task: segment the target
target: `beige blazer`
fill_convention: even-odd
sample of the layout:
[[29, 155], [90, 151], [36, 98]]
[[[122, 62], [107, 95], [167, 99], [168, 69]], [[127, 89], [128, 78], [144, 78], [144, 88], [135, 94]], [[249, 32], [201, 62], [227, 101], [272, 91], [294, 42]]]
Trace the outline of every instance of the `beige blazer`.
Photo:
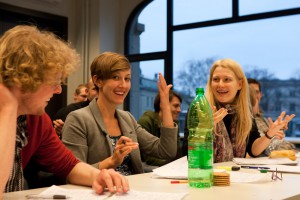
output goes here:
[[[97, 104], [97, 100], [95, 98], [88, 106], [72, 112], [67, 116], [62, 133], [62, 141], [68, 149], [70, 149], [79, 160], [90, 164], [97, 168], [99, 167], [99, 162], [111, 156], [113, 152], [111, 141], [108, 137], [106, 128]], [[141, 150], [145, 154], [164, 159], [172, 159], [176, 156], [177, 146], [177, 136], [178, 128], [177, 124], [174, 128], [161, 127], [161, 134], [160, 138], [154, 136], [141, 127], [129, 112], [116, 109], [116, 115], [123, 135], [130, 138], [134, 141], [139, 143], [139, 149], [133, 150], [130, 154], [132, 170], [133, 174], [143, 173], [142, 163], [140, 153]]]

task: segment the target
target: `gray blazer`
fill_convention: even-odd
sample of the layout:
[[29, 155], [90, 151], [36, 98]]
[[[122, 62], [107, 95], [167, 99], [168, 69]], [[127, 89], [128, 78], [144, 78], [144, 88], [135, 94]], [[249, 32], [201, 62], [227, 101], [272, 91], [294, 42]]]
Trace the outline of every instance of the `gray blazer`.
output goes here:
[[[97, 104], [96, 97], [88, 106], [72, 112], [67, 116], [62, 133], [62, 141], [68, 149], [70, 149], [79, 160], [90, 164], [97, 168], [99, 167], [99, 162], [111, 156], [113, 152], [111, 141], [108, 136], [106, 128]], [[130, 138], [134, 141], [139, 143], [139, 148], [130, 153], [132, 172], [134, 174], [143, 173], [142, 163], [140, 153], [141, 151], [146, 154], [164, 159], [172, 159], [176, 156], [177, 146], [177, 138], [178, 126], [176, 125], [172, 128], [161, 127], [161, 134], [160, 138], [154, 136], [141, 127], [129, 112], [116, 109], [116, 115], [123, 135]]]

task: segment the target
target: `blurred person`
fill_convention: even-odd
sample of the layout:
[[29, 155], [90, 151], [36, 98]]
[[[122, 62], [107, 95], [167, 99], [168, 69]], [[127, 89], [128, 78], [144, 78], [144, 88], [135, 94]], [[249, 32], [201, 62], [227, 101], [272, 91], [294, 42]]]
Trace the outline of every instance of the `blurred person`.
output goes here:
[[90, 67], [91, 71], [91, 75], [98, 91], [98, 98], [95, 98], [87, 107], [71, 112], [67, 117], [63, 128], [62, 141], [81, 161], [88, 163], [98, 169], [109, 168], [113, 168], [124, 175], [143, 173], [143, 169], [140, 152], [163, 159], [173, 159], [176, 155], [178, 126], [173, 122], [169, 97], [169, 91], [172, 85], [167, 85], [163, 76], [159, 74], [158, 88], [160, 96], [160, 104], [162, 115], [162, 124], [160, 129], [161, 133], [160, 138], [154, 136], [141, 127], [130, 113], [117, 108], [119, 105], [123, 104], [125, 99], [131, 88], [131, 67], [127, 58], [121, 54], [110, 52], [104, 52], [96, 57], [93, 61]]
[[61, 137], [62, 127], [63, 129], [64, 122], [68, 114], [73, 111], [84, 107], [88, 106], [91, 101], [98, 95], [98, 93], [93, 82], [92, 78], [90, 78], [87, 84], [87, 89], [88, 91], [87, 96], [87, 100], [85, 101], [74, 103], [68, 105], [64, 107], [59, 110], [58, 111], [54, 117], [54, 118], [53, 122], [55, 130], [59, 137]]
[[73, 98], [75, 103], [80, 102], [86, 101], [88, 96], [88, 91], [87, 84], [79, 84], [76, 88], [74, 93], [74, 97]]
[[[256, 103], [253, 109], [254, 113], [255, 121], [257, 125], [260, 136], [263, 136], [269, 129], [269, 123], [267, 119], [264, 116], [263, 110], [259, 107], [262, 96], [261, 85], [259, 81], [253, 78], [248, 78], [248, 83], [253, 90], [255, 91], [256, 95]], [[265, 150], [262, 154], [262, 156], [269, 156], [272, 151], [275, 150], [296, 150], [296, 149], [295, 145], [283, 139], [280, 140], [275, 137], [272, 139], [270, 144]], [[286, 134], [283, 132], [288, 129], [288, 124], [285, 124], [287, 125], [280, 130], [278, 131], [282, 133], [282, 134]]]
[[[283, 111], [274, 123], [269, 117], [270, 128], [264, 136], [260, 137], [254, 118], [252, 114], [252, 109], [250, 101], [249, 88], [246, 77], [240, 65], [232, 59], [221, 59], [214, 62], [211, 68], [209, 78], [206, 89], [206, 96], [213, 110], [214, 126], [213, 132], [214, 136], [214, 163], [230, 161], [235, 157], [245, 157], [247, 152], [252, 157], [257, 157], [267, 148], [270, 143], [272, 138], [275, 137], [282, 139], [285, 135], [279, 132], [295, 115], [286, 115]], [[186, 127], [183, 151], [187, 152], [187, 145], [188, 131]]]
[[258, 103], [256, 90], [250, 85], [249, 84], [249, 88], [250, 102], [252, 107], [253, 113], [254, 114], [258, 112]]
[[[139, 124], [150, 133], [158, 137], [161, 135], [160, 130], [160, 129], [162, 121], [161, 115], [162, 117], [162, 112], [160, 108], [160, 97], [159, 93], [157, 93], [154, 100], [154, 111], [150, 110], [147, 111], [142, 115], [138, 121], [138, 125]], [[177, 93], [171, 90], [170, 90], [169, 94], [169, 98], [171, 109], [172, 116], [174, 123], [179, 124], [179, 119], [178, 121], [179, 114], [181, 111], [181, 107], [182, 100], [181, 96]], [[161, 166], [166, 164], [172, 161], [173, 160], [168, 160], [156, 158], [157, 157], [148, 156], [144, 153], [142, 153], [142, 159], [147, 165], [154, 166]], [[175, 159], [181, 157], [181, 151], [180, 142], [179, 129], [178, 127], [177, 140], [177, 154]]]
[[[61, 84], [65, 82], [70, 73], [74, 71], [79, 63], [79, 56], [71, 46], [57, 37], [52, 33], [45, 31], [40, 31], [34, 26], [19, 25], [5, 32], [0, 39], [0, 71], [3, 83], [9, 90], [10, 94], [4, 90], [2, 92], [11, 102], [6, 102], [6, 109], [0, 112], [7, 111], [14, 106], [18, 109], [9, 113], [16, 117], [14, 121], [10, 116], [6, 117], [1, 116], [0, 124], [7, 119], [12, 119], [8, 124], [17, 126], [6, 132], [12, 136], [7, 135], [2, 138], [0, 146], [8, 147], [5, 155], [6, 161], [2, 156], [2, 160], [6, 162], [3, 167], [1, 162], [1, 170], [5, 170], [4, 175], [0, 177], [1, 183], [6, 182], [5, 192], [11, 192], [25, 189], [23, 171], [31, 158], [50, 172], [54, 173], [62, 177], [66, 177], [69, 183], [79, 185], [92, 186], [96, 193], [102, 193], [106, 187], [111, 192], [127, 192], [129, 188], [126, 178], [111, 169], [98, 170], [78, 160], [61, 142], [57, 136], [51, 122], [50, 118], [45, 112], [45, 108], [54, 94], [58, 94], [62, 92]], [[11, 172], [7, 181], [7, 168], [10, 168]], [[11, 151], [11, 147], [15, 147], [15, 151]], [[7, 141], [2, 139], [7, 137]]]

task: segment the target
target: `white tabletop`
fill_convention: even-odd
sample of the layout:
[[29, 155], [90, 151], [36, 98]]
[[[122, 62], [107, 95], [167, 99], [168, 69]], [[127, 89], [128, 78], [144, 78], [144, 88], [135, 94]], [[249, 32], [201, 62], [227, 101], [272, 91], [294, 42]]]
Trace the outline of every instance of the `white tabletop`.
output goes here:
[[[215, 186], [210, 188], [202, 189], [197, 189], [191, 188], [186, 184], [171, 184], [169, 179], [159, 179], [153, 178], [152, 172], [143, 174], [128, 176], [128, 179], [130, 184], [130, 188], [135, 190], [149, 192], [173, 192], [171, 193], [185, 192], [189, 194], [183, 198], [184, 200], [205, 199], [205, 200], [214, 199], [230, 200], [234, 199], [253, 200], [263, 200], [270, 199], [275, 200], [284, 199], [295, 195], [300, 194], [300, 188], [299, 190], [300, 180], [300, 174], [289, 174], [287, 173], [283, 174], [283, 180], [272, 181], [260, 183], [231, 183], [231, 186], [219, 187]], [[27, 199], [24, 197], [28, 194], [36, 194], [42, 192], [47, 188], [39, 188], [41, 189], [28, 190], [17, 192], [7, 193], [3, 195], [3, 200], [10, 200]], [[87, 188], [85, 187], [71, 185], [64, 185], [60, 187], [67, 188]]]
[[[300, 180], [300, 175], [296, 174], [283, 174], [283, 181], [279, 181], [281, 180], [259, 183], [233, 183], [229, 186], [221, 187], [214, 186], [210, 188], [204, 189], [197, 189], [191, 188], [186, 184], [170, 184], [170, 179], [155, 179], [151, 178], [152, 172], [147, 174], [136, 175], [128, 177], [129, 179], [131, 188], [142, 191], [165, 192], [188, 192], [188, 195], [184, 199], [186, 200], [203, 199], [207, 200], [212, 199], [233, 200], [231, 199], [256, 200], [263, 200], [270, 199], [274, 200], [287, 198], [295, 195], [300, 194], [300, 188], [299, 190]], [[271, 179], [271, 172], [270, 174], [270, 181]]]

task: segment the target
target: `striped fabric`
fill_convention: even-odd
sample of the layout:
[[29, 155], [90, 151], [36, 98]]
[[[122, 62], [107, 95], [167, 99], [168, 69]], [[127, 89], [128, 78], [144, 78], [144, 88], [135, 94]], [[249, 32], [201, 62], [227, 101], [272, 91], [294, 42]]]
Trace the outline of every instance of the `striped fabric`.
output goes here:
[[24, 188], [24, 179], [22, 166], [21, 153], [20, 153], [23, 147], [27, 145], [26, 128], [26, 115], [23, 115], [18, 117], [17, 122], [16, 142], [15, 151], [15, 156], [12, 170], [9, 178], [6, 185], [5, 192], [10, 192], [23, 190]]

